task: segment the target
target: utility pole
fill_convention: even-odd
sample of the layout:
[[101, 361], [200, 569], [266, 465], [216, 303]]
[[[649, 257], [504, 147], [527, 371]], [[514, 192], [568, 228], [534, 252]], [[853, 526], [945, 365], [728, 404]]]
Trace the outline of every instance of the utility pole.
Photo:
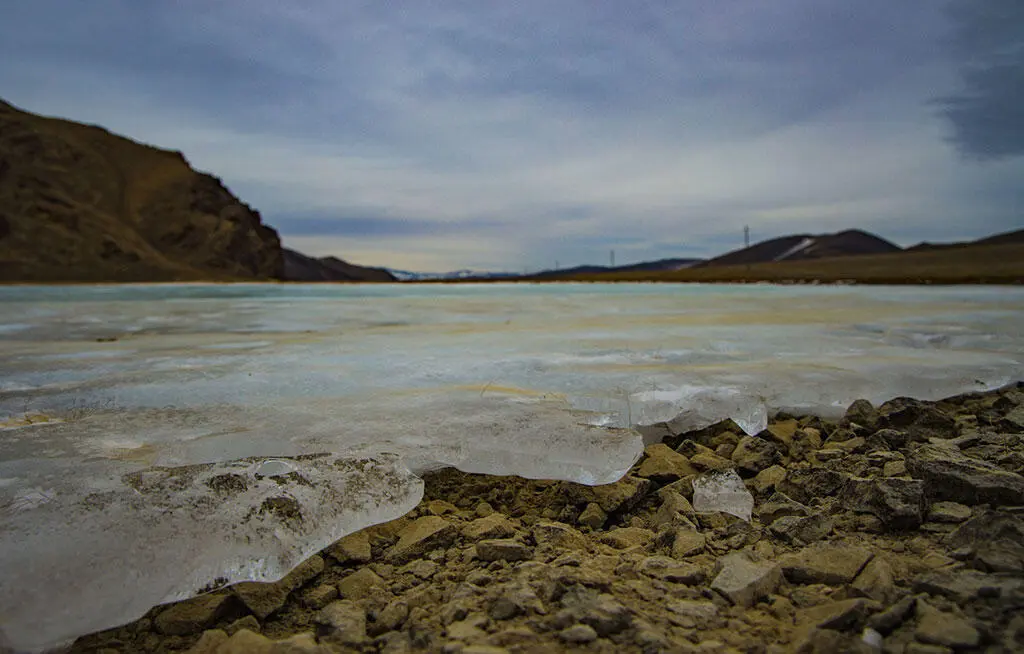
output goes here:
[[559, 270], [560, 268], [559, 262], [557, 259], [555, 262], [555, 270]]
[[610, 252], [610, 267], [615, 267], [615, 252], [613, 248]]
[[745, 248], [749, 248], [750, 244], [750, 237], [749, 239], [750, 230], [749, 226], [744, 226], [744, 242]]

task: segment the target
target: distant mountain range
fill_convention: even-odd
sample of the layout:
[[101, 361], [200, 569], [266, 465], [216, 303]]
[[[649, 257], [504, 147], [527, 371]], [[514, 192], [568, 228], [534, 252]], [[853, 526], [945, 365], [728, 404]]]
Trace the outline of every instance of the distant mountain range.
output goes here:
[[1024, 229], [963, 243], [922, 243], [906, 249], [860, 229], [828, 234], [800, 234], [769, 239], [710, 259], [675, 258], [618, 266], [587, 265], [527, 274], [466, 270], [443, 273], [422, 273], [354, 265], [335, 257], [312, 257], [282, 247], [276, 230], [262, 222], [260, 214], [236, 198], [216, 177], [193, 170], [180, 152], [143, 145], [98, 127], [24, 112], [0, 100], [0, 281], [93, 282], [155, 281], [226, 281], [259, 280], [360, 282], [493, 280], [630, 279], [693, 281], [724, 279], [842, 279], [872, 268], [871, 279], [888, 279], [889, 269], [914, 270], [891, 278], [953, 279], [942, 269], [962, 265], [962, 277], [978, 280], [1017, 280], [1023, 277]]

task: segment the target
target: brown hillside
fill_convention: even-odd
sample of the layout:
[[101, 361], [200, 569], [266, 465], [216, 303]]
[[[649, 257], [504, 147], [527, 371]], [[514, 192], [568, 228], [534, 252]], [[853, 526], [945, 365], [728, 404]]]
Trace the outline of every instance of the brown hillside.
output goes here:
[[904, 251], [888, 254], [849, 256], [824, 259], [756, 264], [691, 268], [672, 272], [590, 275], [569, 278], [580, 281], [653, 281], [676, 282], [851, 282], [872, 284], [915, 284], [924, 283], [947, 284], [1024, 284], [1024, 244], [1009, 243], [994, 245], [976, 245], [950, 250], [908, 252]]
[[96, 127], [27, 113], [0, 101], [0, 281], [151, 281], [269, 279], [283, 276], [283, 259], [277, 232], [261, 223], [259, 214], [233, 196], [216, 177], [194, 171], [180, 153], [143, 145]]
[[782, 261], [794, 261], [820, 259], [845, 256], [886, 254], [901, 251], [898, 246], [873, 234], [859, 230], [847, 230], [839, 233], [818, 235], [803, 234], [781, 237], [761, 242], [746, 248], [734, 251], [706, 261], [696, 267], [705, 267], [768, 263]]

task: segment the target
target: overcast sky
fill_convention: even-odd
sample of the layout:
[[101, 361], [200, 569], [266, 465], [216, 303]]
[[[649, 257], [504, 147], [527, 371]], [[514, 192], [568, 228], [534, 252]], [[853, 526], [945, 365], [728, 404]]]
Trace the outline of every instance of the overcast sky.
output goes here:
[[341, 0], [26, 0], [5, 6], [0, 32], [0, 96], [24, 109], [98, 124], [144, 142], [183, 151], [194, 167], [215, 174], [281, 232], [284, 244], [312, 255], [336, 255], [354, 262], [429, 272], [462, 268], [518, 270], [605, 262], [614, 247], [618, 262], [717, 254], [741, 245], [745, 224], [754, 238], [861, 227], [902, 244], [976, 237], [1024, 226], [1024, 8], [1022, 0], [960, 0], [951, 7], [937, 0], [661, 0], [571, 0], [352, 2]]

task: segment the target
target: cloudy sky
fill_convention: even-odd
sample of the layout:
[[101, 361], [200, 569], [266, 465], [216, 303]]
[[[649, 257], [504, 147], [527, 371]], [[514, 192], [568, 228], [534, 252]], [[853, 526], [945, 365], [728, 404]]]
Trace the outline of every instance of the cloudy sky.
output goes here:
[[974, 237], [1024, 227], [1024, 3], [1019, 0], [729, 0], [569, 0], [361, 2], [334, 0], [26, 0], [5, 7], [0, 36], [0, 97], [27, 110], [99, 124], [141, 141], [183, 151], [195, 167], [214, 173], [280, 231], [285, 244], [313, 255], [333, 254], [358, 263], [426, 271], [464, 268], [517, 270], [604, 262], [615, 248], [618, 262], [717, 254], [741, 245], [745, 224], [755, 240], [791, 233], [863, 228], [903, 244]]

